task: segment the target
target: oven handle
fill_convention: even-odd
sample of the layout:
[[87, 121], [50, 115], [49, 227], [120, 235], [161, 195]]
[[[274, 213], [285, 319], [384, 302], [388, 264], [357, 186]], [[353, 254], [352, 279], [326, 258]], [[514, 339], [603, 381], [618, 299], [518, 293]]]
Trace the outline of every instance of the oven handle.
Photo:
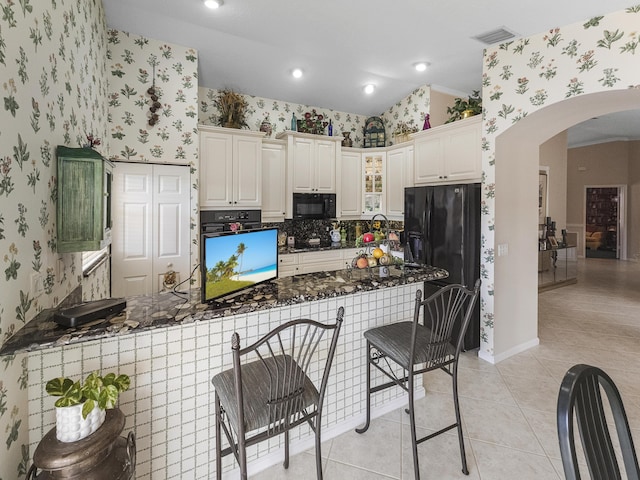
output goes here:
[[202, 233], [219, 233], [224, 231], [224, 226], [221, 224], [203, 224], [201, 227]]

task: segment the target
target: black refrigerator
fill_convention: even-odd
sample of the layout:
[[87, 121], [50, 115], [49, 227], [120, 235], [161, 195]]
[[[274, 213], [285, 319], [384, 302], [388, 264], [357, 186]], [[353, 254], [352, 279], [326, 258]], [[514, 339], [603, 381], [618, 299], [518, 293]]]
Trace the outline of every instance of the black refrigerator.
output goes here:
[[[449, 277], [442, 280], [425, 282], [423, 298], [426, 298], [442, 287], [452, 283], [461, 283], [471, 290], [480, 275], [480, 228], [481, 184], [443, 185], [405, 188], [404, 240], [405, 241], [405, 264], [430, 265], [445, 269], [449, 272]], [[463, 343], [463, 350], [478, 348], [480, 344], [480, 302], [476, 302], [472, 318]], [[456, 331], [453, 338], [457, 337]]]

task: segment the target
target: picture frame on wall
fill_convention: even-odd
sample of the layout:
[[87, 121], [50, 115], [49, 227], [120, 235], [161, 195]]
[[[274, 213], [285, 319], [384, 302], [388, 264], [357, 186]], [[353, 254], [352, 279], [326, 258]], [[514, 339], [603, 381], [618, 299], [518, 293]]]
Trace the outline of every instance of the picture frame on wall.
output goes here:
[[539, 196], [538, 200], [539, 214], [539, 225], [544, 225], [546, 221], [547, 214], [548, 190], [548, 173], [543, 170], [539, 170]]

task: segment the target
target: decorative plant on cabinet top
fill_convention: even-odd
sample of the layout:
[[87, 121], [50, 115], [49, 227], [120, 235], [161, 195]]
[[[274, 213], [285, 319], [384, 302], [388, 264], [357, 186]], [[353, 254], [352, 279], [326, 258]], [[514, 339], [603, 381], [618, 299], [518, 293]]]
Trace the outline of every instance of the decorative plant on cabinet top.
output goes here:
[[248, 103], [242, 94], [237, 93], [230, 89], [224, 89], [219, 92], [213, 102], [219, 113], [218, 120], [218, 125], [223, 127], [239, 129], [243, 127], [249, 127], [246, 120]]
[[324, 135], [325, 129], [329, 123], [324, 119], [328, 118], [325, 115], [317, 113], [315, 109], [310, 112], [306, 112], [303, 119], [297, 121], [297, 131], [304, 133], [309, 133], [313, 134]]
[[447, 112], [451, 117], [444, 123], [450, 123], [455, 121], [482, 113], [482, 99], [480, 96], [480, 92], [476, 90], [466, 100], [461, 98], [455, 98], [455, 102], [453, 106], [447, 108]]

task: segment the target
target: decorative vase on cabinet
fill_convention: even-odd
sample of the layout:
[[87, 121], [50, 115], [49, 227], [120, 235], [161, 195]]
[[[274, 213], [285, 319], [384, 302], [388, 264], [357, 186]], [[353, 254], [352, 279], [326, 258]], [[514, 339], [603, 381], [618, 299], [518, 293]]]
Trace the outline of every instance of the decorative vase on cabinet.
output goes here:
[[265, 132], [266, 136], [266, 137], [270, 137], [272, 134], [272, 126], [269, 120], [269, 119], [268, 115], [262, 122], [258, 131]]
[[353, 141], [350, 137], [350, 133], [352, 132], [342, 132], [344, 138], [343, 139], [341, 144], [345, 147], [352, 147], [353, 143]]

